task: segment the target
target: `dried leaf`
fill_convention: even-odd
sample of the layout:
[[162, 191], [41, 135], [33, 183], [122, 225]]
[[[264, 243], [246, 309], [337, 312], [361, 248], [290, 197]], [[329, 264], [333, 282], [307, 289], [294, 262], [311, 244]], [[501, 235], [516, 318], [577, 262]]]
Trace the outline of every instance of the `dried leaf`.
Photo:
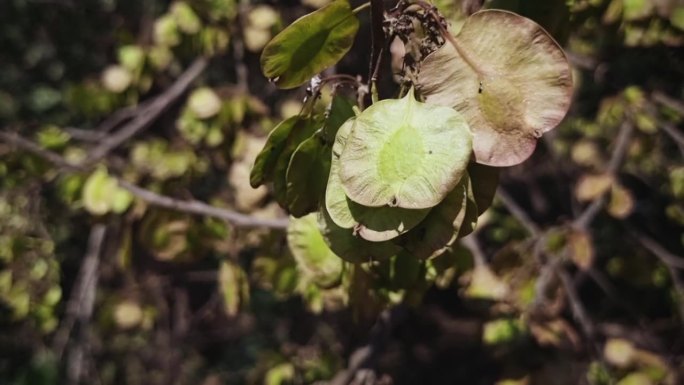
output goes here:
[[553, 128], [563, 119], [570, 105], [573, 88], [570, 66], [561, 48], [540, 26], [528, 19], [510, 12], [497, 10], [486, 10], [474, 14], [468, 18], [459, 33], [454, 38], [458, 49], [449, 41], [423, 61], [418, 81], [418, 89], [428, 103], [452, 107], [463, 114], [474, 133], [473, 148], [477, 163], [493, 166], [510, 166], [522, 162], [531, 155], [540, 136]]

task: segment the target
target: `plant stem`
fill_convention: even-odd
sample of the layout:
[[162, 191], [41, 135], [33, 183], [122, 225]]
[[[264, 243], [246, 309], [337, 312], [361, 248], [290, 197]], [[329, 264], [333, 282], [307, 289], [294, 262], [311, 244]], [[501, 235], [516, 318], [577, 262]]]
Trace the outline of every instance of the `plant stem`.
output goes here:
[[432, 5], [424, 1], [417, 1], [416, 4], [420, 5], [432, 18], [436, 23], [443, 37], [454, 47], [458, 54], [466, 63], [469, 67], [481, 77], [485, 75], [484, 71], [481, 68], [473, 59], [453, 35], [441, 24], [439, 15], [435, 13], [434, 8]]
[[[382, 63], [382, 56], [385, 45], [385, 33], [383, 28], [384, 14], [384, 7], [383, 0], [370, 0], [371, 8], [371, 56], [369, 74], [369, 82], [372, 86], [379, 78], [379, 68]], [[377, 96], [377, 88], [376, 90], [376, 98]]]
[[367, 2], [353, 9], [352, 12], [355, 15], [364, 10], [367, 8], [369, 8], [371, 4], [370, 2]]

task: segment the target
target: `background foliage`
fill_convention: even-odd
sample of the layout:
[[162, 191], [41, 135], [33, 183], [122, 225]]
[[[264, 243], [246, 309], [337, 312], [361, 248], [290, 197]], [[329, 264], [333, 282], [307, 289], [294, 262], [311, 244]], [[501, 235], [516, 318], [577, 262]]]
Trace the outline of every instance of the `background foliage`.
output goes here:
[[[355, 274], [350, 282], [323, 284], [289, 253], [282, 228], [284, 214], [266, 187], [250, 188], [249, 171], [271, 128], [300, 111], [306, 90], [279, 91], [258, 71], [260, 50], [283, 26], [326, 3], [318, 0], [268, 2], [197, 0], [184, 2], [109, 0], [68, 1], [9, 0], [0, 2], [0, 342], [0, 382], [12, 384], [306, 384], [310, 383], [405, 384], [681, 384], [684, 349], [684, 176], [682, 120], [684, 116], [684, 3], [674, 0], [487, 1], [486, 6], [513, 10], [540, 22], [565, 48], [574, 68], [575, 95], [571, 111], [559, 128], [544, 136], [531, 160], [503, 171], [494, 206], [480, 218], [477, 232], [444, 256], [423, 264], [404, 257]], [[369, 15], [360, 13], [361, 26], [352, 51], [329, 73], [368, 74]], [[441, 0], [435, 4], [457, 26], [478, 2]], [[156, 194], [213, 206], [165, 206]], [[380, 85], [381, 97], [393, 96], [388, 59]], [[330, 97], [324, 95], [315, 108], [324, 108]]]

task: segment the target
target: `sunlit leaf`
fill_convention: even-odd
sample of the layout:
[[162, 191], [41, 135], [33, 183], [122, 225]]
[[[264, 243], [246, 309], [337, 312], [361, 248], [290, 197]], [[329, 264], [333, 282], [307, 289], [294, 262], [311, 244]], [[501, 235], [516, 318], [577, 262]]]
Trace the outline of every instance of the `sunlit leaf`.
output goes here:
[[386, 206], [413, 209], [423, 209], [436, 206], [457, 184], [465, 172], [471, 154], [472, 136], [468, 125], [460, 114], [450, 108], [426, 104], [415, 100], [413, 92], [409, 92], [404, 98], [379, 101], [363, 111], [356, 119], [355, 125], [340, 155], [340, 178], [346, 194], [350, 199], [365, 206], [374, 207]]
[[654, 2], [651, 0], [622, 0], [623, 6], [623, 19], [629, 21], [642, 19], [646, 18], [651, 15], [654, 10], [655, 6]]
[[596, 175], [585, 175], [581, 177], [576, 187], [575, 192], [577, 199], [581, 202], [591, 201], [603, 195], [611, 186], [614, 182], [614, 178], [610, 175], [606, 174], [600, 174]]
[[657, 384], [646, 374], [641, 372], [635, 372], [629, 374], [621, 379], [616, 385], [653, 385]]
[[223, 261], [220, 266], [218, 274], [218, 289], [223, 301], [224, 309], [227, 315], [232, 316], [237, 315], [240, 309], [249, 304], [249, 283], [247, 279], [247, 275], [241, 267], [235, 263], [230, 261]]
[[620, 367], [628, 367], [634, 358], [635, 352], [635, 347], [631, 342], [625, 339], [617, 338], [612, 338], [607, 340], [604, 346], [603, 354], [606, 360], [611, 364]]
[[167, 47], [172, 47], [178, 45], [180, 42], [180, 36], [177, 23], [174, 17], [169, 14], [163, 15], [155, 21], [153, 29], [153, 35], [155, 43]]
[[276, 36], [265, 46], [261, 56], [261, 65], [264, 75], [275, 82], [281, 88], [294, 88], [306, 82], [313, 76], [340, 60], [352, 46], [359, 24], [358, 20], [352, 11], [347, 0], [337, 0], [332, 3], [320, 9], [297, 20]]
[[206, 119], [214, 116], [219, 113], [222, 103], [217, 94], [209, 87], [200, 87], [191, 93], [188, 99], [188, 107], [194, 114], [197, 118]]
[[494, 166], [510, 166], [522, 162], [531, 155], [540, 136], [555, 127], [564, 117], [569, 107], [572, 94], [572, 80], [570, 66], [561, 48], [540, 26], [528, 19], [510, 12], [495, 10], [486, 10], [474, 14], [468, 18], [459, 33], [454, 37], [458, 50], [449, 41], [423, 61], [417, 87], [428, 103], [452, 107], [462, 113], [473, 131], [473, 149], [478, 163]]
[[114, 310], [114, 320], [120, 329], [130, 329], [139, 325], [143, 318], [143, 312], [141, 307], [136, 301], [130, 300], [124, 300], [117, 304]]
[[595, 252], [591, 237], [587, 232], [576, 230], [571, 230], [567, 235], [567, 249], [571, 259], [580, 269], [587, 270], [592, 267], [594, 260]]
[[287, 229], [287, 238], [290, 249], [297, 263], [298, 269], [313, 282], [322, 287], [328, 287], [339, 281], [343, 268], [342, 261], [327, 245], [319, 229], [317, 219], [317, 214], [313, 213], [300, 218], [292, 218]]
[[498, 277], [497, 277], [487, 265], [476, 265], [472, 272], [471, 280], [465, 294], [469, 297], [476, 298], [482, 298], [498, 300], [505, 298], [509, 291], [508, 286]]
[[198, 32], [202, 26], [201, 20], [192, 8], [186, 2], [180, 1], [176, 1], [171, 5], [170, 10], [171, 15], [173, 16], [180, 30], [187, 34], [194, 34]]
[[329, 177], [325, 195], [325, 206], [335, 224], [346, 229], [351, 229], [365, 239], [378, 242], [385, 241], [396, 237], [408, 231], [420, 222], [428, 213], [430, 209], [409, 209], [388, 206], [378, 207], [368, 207], [357, 203], [347, 197], [339, 175], [340, 165], [340, 156], [354, 128], [356, 119], [349, 119], [338, 131], [332, 151], [332, 159]]
[[136, 45], [126, 45], [119, 48], [117, 55], [119, 63], [125, 68], [134, 73], [136, 73], [142, 69], [145, 59], [145, 53], [144, 49], [140, 46]]
[[503, 319], [497, 319], [485, 323], [484, 326], [482, 339], [484, 344], [489, 345], [493, 345], [510, 343], [522, 335], [523, 329], [522, 331], [523, 326], [521, 320], [510, 318], [505, 318]]
[[608, 213], [614, 217], [620, 219], [624, 219], [632, 213], [635, 204], [631, 192], [622, 185], [616, 184], [611, 187], [610, 199], [607, 208]]
[[82, 192], [82, 196], [84, 207], [91, 213], [95, 215], [104, 215], [111, 211], [116, 213], [120, 213], [126, 210], [132, 201], [133, 197], [129, 192], [119, 187], [116, 179], [109, 176], [105, 168], [99, 168], [88, 177], [84, 184]]
[[101, 76], [101, 80], [103, 85], [105, 89], [114, 93], [119, 93], [125, 91], [129, 86], [133, 80], [133, 77], [129, 70], [121, 66], [113, 65], [106, 68], [103, 72]]
[[670, 16], [670, 22], [672, 25], [680, 30], [684, 31], [684, 5], [678, 5], [672, 12]]

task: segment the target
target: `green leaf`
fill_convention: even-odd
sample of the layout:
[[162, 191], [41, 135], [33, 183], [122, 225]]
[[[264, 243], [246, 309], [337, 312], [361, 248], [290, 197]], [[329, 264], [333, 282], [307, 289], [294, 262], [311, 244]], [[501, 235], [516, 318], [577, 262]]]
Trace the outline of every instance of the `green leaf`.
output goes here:
[[631, 21], [643, 19], [649, 17], [653, 13], [655, 6], [654, 2], [651, 0], [623, 0], [623, 19], [626, 20]]
[[295, 125], [303, 119], [299, 116], [294, 116], [279, 123], [271, 132], [264, 147], [256, 158], [255, 162], [250, 175], [250, 184], [254, 189], [265, 183], [273, 178], [273, 172], [279, 157], [283, 151], [287, 143], [287, 139]]
[[474, 163], [468, 165], [468, 172], [472, 186], [473, 193], [473, 197], [478, 209], [478, 215], [483, 214], [491, 205], [498, 186], [500, 170], [497, 168]]
[[346, 97], [338, 94], [336, 94], [331, 103], [323, 130], [325, 140], [329, 143], [334, 143], [339, 128], [350, 118], [355, 116], [354, 109], [355, 103]]
[[191, 7], [186, 2], [180, 1], [176, 1], [171, 5], [170, 10], [171, 15], [173, 16], [180, 30], [188, 34], [194, 34], [200, 31], [202, 24], [201, 20]]
[[339, 282], [343, 268], [342, 260], [328, 247], [319, 229], [317, 221], [317, 214], [313, 213], [301, 218], [292, 218], [287, 229], [287, 238], [290, 249], [297, 263], [298, 269], [311, 281], [321, 287], [329, 287]]
[[399, 244], [416, 258], [423, 259], [428, 259], [436, 256], [440, 254], [455, 240], [466, 214], [467, 188], [470, 179], [466, 173], [461, 181], [447, 196], [441, 203], [432, 209], [425, 219], [417, 226], [406, 234], [397, 239], [397, 243]]
[[82, 192], [82, 197], [84, 206], [91, 214], [98, 215], [104, 215], [111, 211], [117, 213], [122, 213], [128, 208], [133, 198], [129, 192], [119, 187], [116, 180], [108, 175], [107, 171], [104, 167], [100, 167], [90, 175], [84, 184]]
[[361, 263], [388, 258], [401, 250], [400, 247], [389, 241], [381, 242], [372, 242], [355, 235], [352, 229], [340, 227], [333, 221], [325, 207], [322, 207], [319, 216], [319, 226], [323, 235], [325, 242], [335, 254], [346, 261], [353, 263]]
[[286, 200], [288, 209], [293, 216], [300, 217], [318, 209], [322, 198], [325, 193], [330, 168], [332, 145], [339, 128], [347, 119], [354, 116], [353, 105], [346, 97], [336, 95], [332, 100], [323, 129], [299, 145], [292, 156], [287, 169], [286, 180]]
[[335, 224], [346, 229], [353, 229], [355, 233], [367, 240], [378, 242], [386, 241], [406, 232], [418, 224], [428, 213], [430, 209], [409, 209], [388, 206], [378, 207], [369, 207], [358, 204], [347, 197], [339, 175], [340, 165], [340, 155], [344, 148], [349, 136], [353, 131], [357, 119], [350, 119], [339, 129], [332, 150], [332, 159], [329, 177], [325, 195], [325, 206]]
[[349, 3], [345, 0], [337, 0], [332, 3], [316, 11], [298, 19], [272, 39], [263, 49], [260, 62], [264, 75], [275, 82], [279, 88], [294, 88], [306, 82], [313, 76], [340, 60], [350, 49], [359, 26], [358, 20], [352, 12]]
[[132, 73], [136, 73], [141, 70], [144, 64], [145, 58], [145, 53], [144, 49], [140, 46], [136, 45], [127, 45], [120, 47], [117, 53], [118, 60], [121, 65]]
[[360, 114], [341, 154], [339, 175], [346, 194], [350, 199], [364, 206], [375, 207], [389, 206], [411, 209], [423, 209], [436, 206], [455, 186], [465, 172], [471, 154], [472, 134], [464, 118], [452, 108], [426, 104], [416, 101], [411, 90], [404, 98], [377, 102]]
[[528, 19], [510, 12], [497, 10], [486, 10], [474, 14], [468, 18], [453, 42], [448, 41], [439, 49], [427, 57], [422, 64], [417, 87], [428, 103], [452, 107], [462, 113], [473, 130], [473, 148], [477, 163], [493, 166], [509, 166], [517, 164], [528, 158], [535, 149], [537, 139], [544, 133], [555, 127], [564, 117], [570, 105], [573, 90], [570, 66], [561, 48], [540, 26]]
[[224, 309], [227, 315], [232, 316], [237, 315], [240, 309], [246, 306], [249, 302], [249, 284], [246, 273], [240, 266], [233, 262], [227, 261], [222, 261], [220, 267], [218, 277], [218, 288], [223, 300]]
[[275, 200], [283, 207], [287, 208], [287, 174], [290, 161], [295, 151], [299, 145], [309, 138], [321, 127], [322, 123], [319, 116], [310, 118], [302, 119], [296, 123], [286, 141], [281, 153], [276, 162], [273, 174], [273, 187]]
[[210, 118], [216, 115], [220, 112], [222, 106], [222, 102], [218, 95], [209, 87], [200, 87], [193, 91], [188, 98], [187, 106], [197, 118], [202, 119]]
[[317, 210], [321, 199], [325, 192], [327, 179], [330, 168], [330, 156], [331, 146], [325, 142], [321, 135], [316, 134], [300, 144], [295, 151], [290, 160], [286, 175], [286, 197], [287, 207], [293, 217], [300, 217]]
[[111, 211], [117, 214], [121, 214], [127, 210], [133, 200], [132, 194], [126, 190], [117, 187], [112, 191], [111, 196], [110, 207], [111, 205]]
[[671, 13], [670, 18], [670, 22], [674, 27], [679, 29], [680, 30], [684, 31], [684, 5], [679, 5], [681, 6], [676, 7], [674, 11]]

